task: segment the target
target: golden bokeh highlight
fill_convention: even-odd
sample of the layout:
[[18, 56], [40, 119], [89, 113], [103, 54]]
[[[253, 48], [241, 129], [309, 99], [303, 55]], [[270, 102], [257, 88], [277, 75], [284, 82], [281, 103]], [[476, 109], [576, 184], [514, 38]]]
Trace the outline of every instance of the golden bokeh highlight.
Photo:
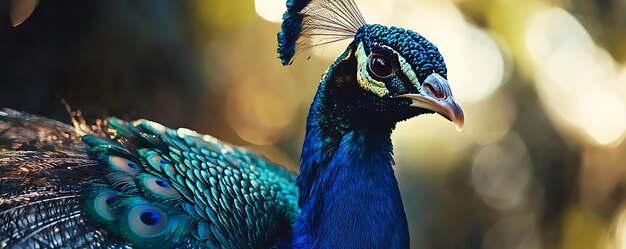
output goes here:
[[[626, 222], [622, 211], [614, 216], [605, 214], [625, 180], [626, 150], [623, 141], [626, 136], [626, 67], [592, 33], [582, 17], [571, 12], [569, 1], [454, 0], [399, 0], [389, 1], [355, 0], [367, 22], [404, 27], [418, 32], [434, 43], [444, 56], [449, 72], [448, 78], [454, 95], [465, 111], [466, 125], [462, 133], [457, 133], [449, 122], [436, 115], [427, 115], [400, 123], [392, 135], [397, 171], [428, 177], [434, 186], [449, 191], [446, 179], [465, 172], [463, 178], [471, 192], [482, 207], [478, 209], [488, 213], [489, 220], [481, 237], [482, 248], [626, 248]], [[298, 56], [292, 66], [284, 68], [277, 65], [274, 36], [265, 36], [263, 32], [278, 32], [285, 1], [254, 0], [255, 12], [266, 23], [254, 25], [216, 44], [209, 54], [222, 54], [223, 66], [230, 72], [218, 91], [229, 92], [225, 107], [228, 122], [238, 137], [247, 143], [269, 149], [271, 155], [287, 147], [295, 147], [294, 154], [299, 152], [308, 107], [323, 72], [345, 48], [349, 40], [324, 46]], [[560, 174], [579, 173], [565, 176], [577, 189], [559, 214], [559, 236], [554, 235], [542, 220], [554, 197], [549, 191], [550, 180], [543, 177], [557, 165], [537, 153], [537, 143], [547, 144], [546, 151], [561, 151], [549, 147], [552, 142], [531, 134], [545, 134], [546, 125], [555, 131], [568, 147], [581, 153]], [[420, 223], [415, 223], [411, 230], [415, 246], [433, 247], [420, 243]], [[534, 124], [534, 120], [526, 120], [534, 111], [546, 116], [547, 123]], [[222, 51], [224, 46], [243, 51], [241, 55], [230, 55]], [[518, 95], [527, 88], [535, 95]], [[421, 222], [412, 220], [412, 211], [408, 210], [409, 222]], [[413, 199], [408, 193], [406, 199], [410, 203]]]
[[[392, 135], [396, 175], [404, 203], [413, 248], [556, 249], [626, 249], [626, 59], [626, 0], [355, 0], [367, 22], [401, 27], [418, 32], [438, 47], [448, 65], [448, 79], [453, 95], [465, 112], [465, 127], [457, 133], [452, 123], [438, 115], [425, 115], [399, 123]], [[47, 105], [62, 96], [88, 116], [102, 117], [112, 115], [127, 119], [148, 118], [173, 127], [188, 127], [230, 143], [247, 147], [296, 172], [304, 138], [307, 115], [322, 75], [350, 41], [345, 40], [298, 54], [292, 65], [282, 67], [277, 52], [277, 38], [286, 0], [233, 1], [229, 0], [193, 1], [116, 1], [106, 4], [95, 1], [82, 1], [68, 9], [34, 0], [15, 0], [5, 3], [6, 29], [0, 30], [6, 73], [2, 78], [3, 102], [17, 105], [8, 107], [62, 119], [67, 117], [64, 108]]]

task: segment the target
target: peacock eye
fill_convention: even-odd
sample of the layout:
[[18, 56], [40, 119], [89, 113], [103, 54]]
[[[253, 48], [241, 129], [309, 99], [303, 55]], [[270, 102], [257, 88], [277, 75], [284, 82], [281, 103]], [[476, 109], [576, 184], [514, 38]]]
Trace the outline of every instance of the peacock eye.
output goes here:
[[371, 77], [375, 79], [380, 81], [384, 81], [389, 79], [395, 75], [395, 71], [393, 66], [390, 60], [384, 55], [376, 53], [372, 53], [370, 56], [368, 66], [368, 71]]
[[119, 198], [118, 193], [111, 191], [103, 191], [95, 197], [93, 204], [94, 209], [97, 214], [108, 221], [114, 220], [114, 215], [112, 207], [113, 202]]
[[158, 236], [163, 233], [166, 229], [168, 225], [168, 215], [158, 208], [154, 207], [150, 205], [140, 205], [140, 206], [133, 208], [128, 215], [128, 225], [131, 230], [138, 235], [146, 237], [154, 237]]

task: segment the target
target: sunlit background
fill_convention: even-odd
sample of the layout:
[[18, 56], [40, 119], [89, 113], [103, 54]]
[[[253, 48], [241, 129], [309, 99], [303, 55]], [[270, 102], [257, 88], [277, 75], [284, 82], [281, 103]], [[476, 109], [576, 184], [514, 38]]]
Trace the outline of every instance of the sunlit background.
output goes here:
[[[449, 80], [454, 94], [465, 110], [466, 126], [459, 134], [447, 120], [434, 115], [423, 116], [400, 124], [393, 135], [397, 174], [408, 217], [413, 248], [557, 249], [626, 249], [626, 136], [626, 0], [356, 0], [367, 22], [400, 26], [420, 33], [438, 46], [448, 64]], [[11, 27], [9, 0], [0, 3], [0, 105], [67, 120], [61, 99], [93, 118], [115, 115], [126, 119], [146, 117], [173, 127], [186, 126], [235, 144], [248, 146], [295, 171], [303, 139], [306, 114], [322, 74], [345, 47], [345, 43], [334, 44], [314, 51], [310, 59], [302, 55], [289, 67], [281, 66], [276, 53], [276, 39], [285, 0], [139, 1], [41, 1], [30, 18], [16, 28]]]

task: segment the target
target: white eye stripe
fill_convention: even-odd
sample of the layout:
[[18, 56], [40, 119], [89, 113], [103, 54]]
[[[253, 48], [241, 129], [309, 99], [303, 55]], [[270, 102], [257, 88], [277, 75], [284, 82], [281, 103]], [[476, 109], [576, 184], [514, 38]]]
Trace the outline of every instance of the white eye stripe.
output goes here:
[[[367, 64], [369, 60], [369, 56], [365, 52], [362, 41], [360, 42], [355, 52], [355, 55], [357, 59], [357, 79], [358, 83], [363, 89], [371, 92], [375, 94], [380, 97], [382, 97], [390, 91], [386, 87], [385, 83], [379, 81], [372, 78], [367, 71]], [[400, 66], [400, 70], [407, 78], [414, 85], [419, 89], [422, 84], [419, 81], [415, 72], [410, 64], [406, 60], [406, 59], [395, 50], [389, 46], [383, 45], [373, 44], [375, 45], [388, 50], [395, 54], [397, 58], [398, 62]]]
[[367, 71], [367, 65], [369, 60], [369, 56], [365, 52], [362, 41], [360, 42], [355, 53], [357, 60], [357, 81], [361, 88], [365, 90], [373, 93], [380, 97], [382, 97], [389, 92], [386, 87], [385, 83], [379, 81], [372, 78]]
[[402, 55], [400, 55], [397, 51], [390, 47], [385, 45], [378, 45], [381, 47], [393, 52], [397, 57], [400, 67], [401, 70], [405, 75], [415, 86], [419, 88], [421, 84], [417, 78], [417, 77], [414, 71], [411, 66]]

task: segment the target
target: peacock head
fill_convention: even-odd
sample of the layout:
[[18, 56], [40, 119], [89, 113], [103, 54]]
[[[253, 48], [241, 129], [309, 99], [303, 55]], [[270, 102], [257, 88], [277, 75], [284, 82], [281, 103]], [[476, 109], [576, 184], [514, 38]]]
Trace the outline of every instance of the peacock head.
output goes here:
[[284, 15], [282, 30], [278, 35], [279, 45], [278, 52], [284, 65], [290, 64], [295, 54], [313, 47], [345, 39], [353, 39], [346, 50], [331, 66], [327, 72], [324, 80], [332, 81], [337, 88], [334, 92], [342, 102], [350, 103], [344, 106], [352, 113], [360, 113], [373, 118], [381, 118], [389, 120], [393, 123], [425, 113], [437, 113], [454, 123], [459, 131], [464, 125], [464, 115], [462, 109], [454, 99], [447, 81], [447, 70], [443, 57], [434, 45], [418, 33], [401, 28], [366, 23], [352, 0], [292, 0], [287, 2], [288, 11]]

